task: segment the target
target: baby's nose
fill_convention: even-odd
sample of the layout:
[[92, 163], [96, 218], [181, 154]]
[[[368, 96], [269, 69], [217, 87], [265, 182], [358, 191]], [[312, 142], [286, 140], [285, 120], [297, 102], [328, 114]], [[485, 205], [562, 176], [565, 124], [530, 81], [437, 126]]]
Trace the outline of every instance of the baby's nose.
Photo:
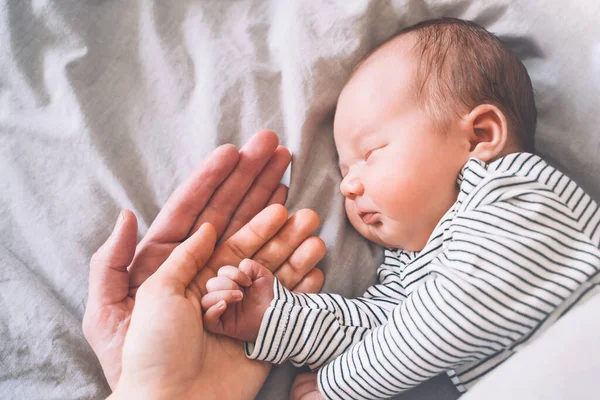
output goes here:
[[340, 185], [340, 189], [343, 195], [347, 198], [352, 200], [359, 196], [364, 195], [364, 188], [360, 180], [356, 176], [349, 173], [342, 181]]

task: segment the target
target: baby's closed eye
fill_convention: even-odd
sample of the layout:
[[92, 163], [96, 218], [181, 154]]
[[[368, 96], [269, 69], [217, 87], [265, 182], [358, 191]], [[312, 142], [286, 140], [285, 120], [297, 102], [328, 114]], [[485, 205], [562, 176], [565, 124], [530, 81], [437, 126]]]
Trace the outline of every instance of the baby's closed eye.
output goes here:
[[382, 145], [371, 149], [367, 151], [364, 157], [365, 160], [368, 160], [372, 154], [378, 150], [380, 150], [386, 147], [388, 145], [386, 144], [387, 145]]

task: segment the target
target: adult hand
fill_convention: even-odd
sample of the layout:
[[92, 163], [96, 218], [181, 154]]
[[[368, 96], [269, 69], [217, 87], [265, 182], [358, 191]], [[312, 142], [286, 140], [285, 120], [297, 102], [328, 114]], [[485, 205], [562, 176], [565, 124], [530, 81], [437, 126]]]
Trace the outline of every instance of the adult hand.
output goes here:
[[[91, 263], [89, 296], [83, 323], [84, 334], [99, 359], [109, 384], [114, 389], [121, 373], [121, 360], [122, 350], [135, 300], [135, 292], [145, 277], [150, 276], [167, 258], [175, 247], [195, 230], [202, 221], [212, 221], [216, 226], [217, 235], [222, 243], [194, 283], [200, 290], [208, 279], [214, 275], [219, 266], [238, 263], [244, 258], [252, 258], [269, 267], [286, 287], [299, 291], [318, 291], [322, 285], [324, 275], [318, 270], [309, 270], [324, 256], [324, 245], [320, 239], [310, 237], [319, 224], [315, 213], [299, 212], [287, 221], [287, 213], [283, 207], [275, 208], [253, 221], [236, 235], [229, 238], [242, 224], [267, 203], [285, 202], [286, 188], [277, 184], [289, 161], [289, 152], [278, 145], [276, 135], [268, 130], [258, 133], [241, 151], [239, 157], [234, 147], [225, 145], [214, 151], [172, 195], [136, 249], [137, 221], [131, 212], [123, 211], [116, 229], [104, 245], [96, 252]], [[235, 366], [237, 371], [225, 374], [229, 379], [214, 380], [232, 389], [241, 381], [254, 381], [256, 392], [268, 374], [269, 366], [247, 360], [239, 343], [226, 338], [213, 336], [212, 353], [225, 369]], [[237, 209], [230, 205], [243, 199]], [[218, 184], [219, 179], [225, 179], [224, 183]], [[242, 188], [248, 192], [244, 198]], [[267, 164], [269, 151], [272, 157]], [[256, 231], [261, 235], [254, 239]], [[266, 164], [266, 168], [258, 172]]]
[[[143, 284], [140, 288], [150, 287], [151, 296], [141, 310], [161, 310], [156, 302], [165, 302], [180, 309], [171, 319], [166, 311], [146, 312], [151, 316], [140, 317], [144, 322], [139, 325], [143, 333], [132, 335], [133, 339], [127, 339], [130, 348], [137, 349], [135, 342], [141, 341], [142, 354], [136, 350], [136, 358], [145, 357], [142, 362], [150, 364], [152, 356], [158, 359], [151, 370], [168, 370], [166, 366], [175, 361], [157, 352], [173, 353], [177, 358], [183, 355], [170, 347], [162, 347], [151, 337], [171, 336], [177, 344], [189, 341], [196, 343], [183, 346], [188, 357], [178, 361], [188, 366], [194, 377], [194, 388], [203, 387], [203, 393], [211, 393], [204, 398], [250, 399], [255, 397], [267, 376], [271, 364], [246, 359], [241, 343], [224, 336], [217, 336], [191, 326], [199, 317], [180, 301], [160, 297], [154, 284]], [[194, 236], [188, 240], [193, 244], [186, 245], [187, 241], [175, 249], [171, 258], [181, 261], [181, 254], [200, 266], [200, 260], [203, 266], [199, 271], [213, 271], [215, 265], [238, 264], [244, 258], [260, 259], [265, 265], [282, 265], [274, 271], [288, 287], [307, 292], [317, 292], [323, 284], [323, 274], [313, 267], [323, 257], [325, 249], [323, 242], [318, 238], [310, 236], [318, 225], [318, 217], [311, 210], [302, 210], [287, 220], [286, 207], [271, 204], [217, 249], [206, 263], [206, 250]], [[135, 238], [135, 218], [131, 212], [124, 210], [122, 220], [118, 222], [114, 232], [105, 245], [105, 251], [110, 253], [117, 247], [113, 244], [124, 236]], [[201, 280], [199, 274], [187, 284], [186, 298], [194, 303], [202, 297], [201, 285], [195, 281]], [[141, 390], [139, 375], [135, 375], [125, 387], [136, 387]], [[154, 329], [164, 329], [162, 333], [151, 332], [149, 326], [155, 323], [148, 319], [159, 321]], [[135, 309], [137, 309], [141, 294], [137, 292]], [[153, 274], [146, 282], [155, 282]], [[174, 265], [172, 259], [164, 265]], [[186, 351], [198, 351], [194, 355]], [[196, 234], [208, 235], [204, 231]], [[123, 348], [123, 354], [127, 355], [127, 350]]]
[[91, 262], [88, 300], [83, 320], [83, 331], [87, 340], [98, 357], [111, 389], [115, 387], [120, 375], [122, 346], [128, 328], [137, 288], [166, 260], [174, 248], [195, 232], [204, 221], [214, 225], [218, 239], [223, 242], [242, 227], [268, 203], [284, 203], [288, 190], [279, 182], [290, 160], [290, 153], [278, 144], [278, 138], [273, 131], [259, 131], [239, 152], [233, 145], [224, 145], [213, 151], [177, 189], [170, 197], [137, 247], [137, 222], [130, 212], [122, 212], [120, 219], [120, 227], [94, 255]]
[[[198, 271], [205, 267], [216, 241], [216, 233], [210, 224], [205, 224], [188, 239], [176, 248], [165, 262], [139, 289], [129, 328], [123, 349], [123, 365], [122, 374], [113, 396], [117, 398], [145, 398], [149, 399], [178, 398], [230, 399], [253, 398], [257, 391], [254, 376], [236, 376], [234, 382], [224, 382], [237, 366], [221, 362], [224, 355], [213, 352], [214, 344], [202, 327], [201, 294], [192, 281]], [[246, 360], [249, 364], [260, 365], [255, 362]], [[238, 386], [233, 392], [230, 386]]]

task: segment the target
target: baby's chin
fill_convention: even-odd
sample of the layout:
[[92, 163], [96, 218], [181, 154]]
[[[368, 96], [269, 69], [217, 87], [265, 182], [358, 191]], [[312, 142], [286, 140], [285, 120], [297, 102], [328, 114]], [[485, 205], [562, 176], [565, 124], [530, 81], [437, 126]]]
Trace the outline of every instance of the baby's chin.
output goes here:
[[383, 247], [390, 248], [396, 248], [399, 247], [391, 241], [385, 240], [387, 239], [382, 222], [376, 222], [375, 224], [367, 225], [361, 220], [357, 218], [350, 218], [352, 224], [357, 231], [364, 237], [368, 240], [374, 243]]
[[391, 243], [385, 241], [378, 237], [375, 237], [371, 238], [366, 238], [368, 239], [372, 242], [373, 242], [379, 245], [380, 246], [387, 248], [394, 248], [398, 247], [396, 246]]
[[381, 233], [369, 232], [369, 236], [362, 235], [364, 236], [369, 240], [383, 247], [388, 248], [398, 248], [400, 247], [397, 242], [390, 240], [386, 240], [388, 239], [385, 234]]

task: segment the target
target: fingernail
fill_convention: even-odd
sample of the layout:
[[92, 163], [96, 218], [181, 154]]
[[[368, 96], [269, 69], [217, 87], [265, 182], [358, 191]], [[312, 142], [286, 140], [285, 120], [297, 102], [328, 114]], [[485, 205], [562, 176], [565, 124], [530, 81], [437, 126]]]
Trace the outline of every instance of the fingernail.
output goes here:
[[223, 300], [222, 300], [218, 303], [217, 307], [218, 309], [222, 309], [225, 308], [226, 304], [227, 303]]
[[233, 298], [237, 300], [241, 299], [243, 296], [243, 294], [242, 293], [238, 291], [239, 292], [234, 292], [232, 295]]

